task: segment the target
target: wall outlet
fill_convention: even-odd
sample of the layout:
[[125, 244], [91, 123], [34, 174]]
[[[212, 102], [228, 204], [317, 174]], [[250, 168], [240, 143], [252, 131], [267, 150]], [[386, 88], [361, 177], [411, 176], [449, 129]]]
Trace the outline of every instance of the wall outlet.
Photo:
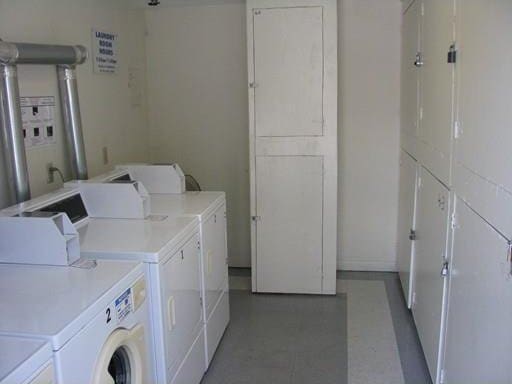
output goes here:
[[47, 178], [47, 184], [51, 184], [54, 183], [54, 174], [53, 170], [52, 170], [54, 166], [52, 162], [50, 162], [46, 164]]
[[103, 164], [106, 165], [109, 163], [109, 160], [108, 147], [104, 147], [102, 148], [103, 158]]

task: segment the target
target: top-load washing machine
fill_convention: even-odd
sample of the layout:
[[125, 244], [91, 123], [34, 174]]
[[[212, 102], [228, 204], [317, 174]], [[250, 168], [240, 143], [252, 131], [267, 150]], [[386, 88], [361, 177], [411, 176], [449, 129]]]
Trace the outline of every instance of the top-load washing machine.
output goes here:
[[52, 351], [49, 343], [42, 340], [5, 336], [0, 336], [0, 384], [55, 384], [52, 356]]
[[97, 182], [108, 182], [138, 180], [143, 183], [151, 199], [151, 213], [158, 214], [198, 217], [200, 224], [202, 292], [203, 302], [203, 315], [205, 331], [205, 364], [207, 369], [230, 320], [229, 303], [228, 269], [226, 223], [226, 200], [224, 192], [197, 191], [185, 192], [185, 180], [183, 172], [178, 164], [166, 165], [131, 164], [118, 166], [115, 170], [90, 180]]
[[[173, 383], [198, 384], [204, 373], [204, 333], [201, 307], [199, 254], [200, 248], [198, 219], [193, 217], [180, 217], [161, 215], [149, 215], [147, 211], [149, 201], [141, 184], [136, 189], [142, 192], [140, 198], [123, 190], [136, 188], [134, 184], [124, 183], [107, 185], [103, 184], [86, 183], [76, 188], [66, 188], [4, 210], [0, 214], [7, 215], [37, 216], [49, 212], [61, 212], [72, 218], [73, 228], [66, 230], [66, 236], [72, 239], [74, 229], [78, 238], [81, 259], [133, 260], [142, 262], [148, 286], [148, 294], [151, 310], [152, 342], [151, 350], [154, 357], [156, 376], [155, 382], [165, 384]], [[134, 219], [114, 219], [106, 217], [127, 217], [130, 212]]]
[[[60, 384], [91, 384], [120, 383], [145, 384], [154, 382], [148, 353], [149, 343], [149, 311], [143, 267], [141, 263], [100, 261], [93, 267], [86, 268], [55, 266], [0, 264], [0, 335], [45, 340], [52, 350], [56, 382]], [[48, 376], [34, 383], [51, 383], [51, 368], [44, 368], [43, 372]], [[36, 352], [43, 367], [48, 356], [46, 349]]]

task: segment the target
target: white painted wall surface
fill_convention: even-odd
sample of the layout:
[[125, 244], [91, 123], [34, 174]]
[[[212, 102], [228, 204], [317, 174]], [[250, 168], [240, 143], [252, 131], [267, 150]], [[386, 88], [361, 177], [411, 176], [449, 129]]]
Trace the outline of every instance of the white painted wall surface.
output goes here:
[[[250, 267], [247, 87], [245, 16], [245, 3], [241, 0], [165, 1], [159, 8], [146, 10], [148, 65], [148, 103], [150, 127], [150, 148], [153, 161], [176, 161], [198, 178], [205, 189], [218, 189], [227, 191], [229, 254], [231, 266]], [[401, 0], [339, 0], [339, 54], [340, 77], [339, 100], [339, 139], [340, 185], [338, 253], [338, 269], [396, 270], [396, 228], [399, 160], [400, 52]]]
[[249, 160], [247, 74], [245, 17], [245, 4], [238, 1], [213, 1], [168, 7], [163, 4], [159, 8], [146, 10], [148, 66], [148, 104], [150, 127], [150, 142], [151, 160], [159, 162], [177, 161], [186, 172], [195, 176], [204, 190], [222, 190], [226, 192], [227, 201], [229, 262], [231, 266], [250, 267], [249, 197]]
[[[99, 0], [82, 1], [78, 0], [0, 0], [0, 38], [10, 41], [63, 44], [81, 44], [91, 49], [91, 28], [102, 28], [119, 34], [119, 72], [115, 75], [98, 75], [92, 73], [92, 63], [90, 59], [83, 65], [78, 67], [77, 74], [87, 160], [90, 177], [104, 172], [117, 163], [131, 161], [148, 161], [147, 118], [145, 102], [145, 65], [144, 14], [139, 10], [131, 10], [123, 0], [112, 0], [107, 2]], [[46, 162], [52, 162], [69, 176], [69, 169], [59, 109], [57, 109], [57, 145], [28, 149], [27, 154], [32, 195], [36, 196], [59, 187], [60, 181], [57, 175], [54, 184], [46, 184]], [[55, 66], [19, 66], [20, 96], [58, 95]], [[141, 69], [142, 106], [132, 107], [128, 85], [128, 71], [132, 67]], [[0, 207], [7, 205], [6, 182], [2, 158], [0, 166]], [[110, 164], [103, 164], [102, 147], [108, 147]]]
[[340, 77], [339, 100], [339, 125], [341, 130], [339, 154], [340, 168], [340, 193], [338, 253], [338, 268], [356, 270], [396, 270], [396, 229], [398, 193], [400, 108], [401, 0], [339, 0], [339, 65]]

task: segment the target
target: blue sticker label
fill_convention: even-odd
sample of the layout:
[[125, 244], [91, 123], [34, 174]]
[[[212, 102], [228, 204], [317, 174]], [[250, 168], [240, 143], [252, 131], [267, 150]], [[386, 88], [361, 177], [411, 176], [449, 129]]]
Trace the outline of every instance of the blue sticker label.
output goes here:
[[115, 304], [118, 322], [121, 322], [132, 310], [132, 303], [131, 288], [129, 288], [120, 296], [115, 300]]

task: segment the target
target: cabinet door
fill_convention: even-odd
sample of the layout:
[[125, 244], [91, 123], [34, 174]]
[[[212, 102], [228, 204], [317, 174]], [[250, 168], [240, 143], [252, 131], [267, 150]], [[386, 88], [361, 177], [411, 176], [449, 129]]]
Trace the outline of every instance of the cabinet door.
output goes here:
[[257, 278], [258, 292], [322, 293], [322, 188], [323, 166], [321, 157], [297, 157], [262, 157], [257, 159], [257, 203], [260, 220], [257, 229]]
[[412, 296], [414, 268], [414, 244], [415, 222], [416, 189], [417, 183], [417, 162], [409, 155], [405, 152], [401, 150], [400, 167], [400, 174], [399, 197], [397, 252], [398, 263], [400, 278], [408, 307], [410, 308]]
[[200, 295], [199, 236], [195, 235], [175, 254], [171, 258], [160, 270], [160, 276], [165, 324], [164, 334], [166, 340], [167, 368], [174, 367], [174, 372], [169, 372], [169, 376], [172, 377], [194, 340], [198, 329], [202, 326]]
[[420, 51], [421, 1], [418, 0], [408, 7], [403, 15], [402, 34], [402, 68], [401, 83], [402, 87], [401, 96], [401, 147], [415, 158], [417, 158], [417, 135], [419, 115], [419, 94], [420, 78], [419, 73], [420, 69], [417, 62], [417, 56]]
[[226, 206], [223, 204], [202, 225], [203, 241], [203, 261], [205, 289], [205, 297], [206, 317], [208, 318], [212, 310], [222, 294], [228, 278], [226, 237]]
[[247, 0], [250, 153], [251, 183], [251, 214], [253, 218], [251, 232], [252, 289], [256, 292], [336, 294], [337, 222], [337, 26], [337, 0]]
[[445, 383], [449, 384], [470, 383], [512, 383], [512, 373], [510, 366], [510, 353], [512, 349], [512, 290], [511, 267], [508, 255], [508, 242], [461, 200], [456, 200], [456, 228], [454, 232], [452, 263], [450, 277], [450, 290], [444, 371]]
[[439, 358], [441, 347], [442, 322], [444, 313], [444, 304], [446, 288], [446, 278], [441, 275], [443, 265], [447, 260], [448, 221], [450, 209], [449, 191], [426, 170], [422, 168], [420, 174], [421, 179], [418, 199], [417, 216], [417, 238], [415, 246], [415, 273], [413, 303], [412, 309], [419, 336], [433, 381], [438, 383], [439, 367]]
[[512, 130], [509, 125], [512, 120], [511, 102], [512, 98], [512, 51], [510, 47], [510, 37], [512, 33], [512, 2], [503, 0], [471, 1], [462, 0], [458, 2], [457, 29], [460, 51], [458, 69], [460, 135], [456, 141], [457, 163], [455, 169], [454, 184], [458, 195], [495, 227], [512, 239], [512, 158], [510, 150], [512, 139]]
[[423, 65], [421, 69], [421, 99], [422, 109], [420, 113], [421, 119], [419, 129], [418, 156], [421, 163], [446, 185], [451, 185], [450, 171], [451, 165], [453, 128], [453, 105], [455, 64], [448, 64], [447, 55], [450, 45], [454, 43], [454, 0], [423, 0], [424, 10], [422, 29], [422, 47]]

